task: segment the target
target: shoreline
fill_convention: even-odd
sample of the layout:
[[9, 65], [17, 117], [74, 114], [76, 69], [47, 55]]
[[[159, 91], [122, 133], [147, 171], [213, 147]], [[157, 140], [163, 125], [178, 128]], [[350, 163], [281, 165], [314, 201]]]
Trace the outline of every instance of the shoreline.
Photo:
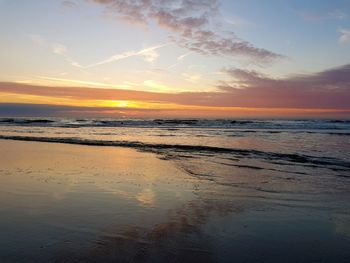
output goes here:
[[[140, 151], [158, 154], [163, 156], [163, 159], [170, 160], [168, 157], [169, 156], [168, 151], [172, 151], [181, 154], [177, 154], [180, 158], [182, 153], [186, 152], [196, 154], [200, 153], [217, 154], [232, 154], [239, 158], [251, 157], [274, 163], [282, 160], [293, 165], [298, 165], [307, 167], [324, 168], [335, 172], [340, 171], [345, 172], [350, 171], [350, 161], [333, 157], [311, 155], [303, 153], [288, 153], [265, 151], [253, 149], [220, 147], [207, 145], [197, 145], [153, 143], [137, 141], [100, 140], [69, 137], [50, 137], [28, 136], [0, 135], [0, 140], [7, 140], [33, 142], [53, 143], [64, 144], [88, 146], [107, 147], [117, 147], [133, 149]], [[253, 165], [235, 164], [234, 166], [241, 168], [248, 168], [258, 170], [266, 168]], [[343, 174], [338, 176], [346, 178], [350, 176]], [[303, 174], [303, 172], [295, 172], [295, 174]], [[173, 157], [177, 158], [176, 154]]]

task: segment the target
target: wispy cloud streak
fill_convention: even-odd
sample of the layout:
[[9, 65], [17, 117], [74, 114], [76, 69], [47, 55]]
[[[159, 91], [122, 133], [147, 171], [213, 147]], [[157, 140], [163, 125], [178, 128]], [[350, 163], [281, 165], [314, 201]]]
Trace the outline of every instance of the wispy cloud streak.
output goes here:
[[114, 62], [132, 57], [136, 56], [140, 56], [144, 57], [145, 61], [149, 62], [153, 62], [158, 56], [158, 54], [154, 51], [156, 50], [166, 46], [170, 44], [168, 43], [164, 43], [166, 44], [161, 44], [157, 45], [137, 51], [130, 51], [112, 55], [112, 56], [106, 59], [89, 65], [84, 68], [89, 68], [98, 66]]
[[43, 37], [39, 35], [31, 34], [29, 36], [32, 42], [38, 45], [45, 46], [49, 47], [54, 54], [63, 57], [65, 61], [69, 63], [71, 66], [76, 67], [80, 69], [86, 69], [114, 62], [132, 57], [140, 56], [143, 57], [144, 61], [151, 63], [155, 61], [160, 55], [155, 51], [163, 47], [170, 45], [172, 43], [164, 43], [145, 48], [137, 51], [128, 51], [116, 54], [113, 55], [103, 60], [87, 65], [83, 65], [73, 58], [72, 56], [68, 55], [68, 50], [69, 50], [67, 46], [60, 43], [50, 43]]
[[349, 43], [350, 43], [350, 29], [339, 29], [338, 32], [342, 35], [339, 38], [338, 42], [342, 44]]
[[73, 66], [81, 69], [84, 68], [81, 64], [76, 61], [70, 56], [67, 54], [68, 48], [64, 45], [58, 43], [54, 43], [53, 45], [52, 43], [52, 49], [53, 53], [61, 56], [71, 65]]
[[347, 14], [340, 10], [334, 10], [326, 13], [320, 14], [322, 13], [307, 12], [303, 12], [302, 15], [303, 19], [307, 21], [315, 21], [332, 20], [344, 20], [347, 16]]
[[[74, 84], [92, 86], [96, 87], [109, 88], [130, 88], [133, 86], [131, 85], [125, 84], [121, 85], [117, 85], [105, 83], [98, 82], [92, 81], [77, 80], [71, 79], [60, 78], [43, 76], [38, 76], [39, 79], [42, 79], [57, 82], [67, 83], [71, 85]], [[19, 83], [21, 82], [16, 82]]]

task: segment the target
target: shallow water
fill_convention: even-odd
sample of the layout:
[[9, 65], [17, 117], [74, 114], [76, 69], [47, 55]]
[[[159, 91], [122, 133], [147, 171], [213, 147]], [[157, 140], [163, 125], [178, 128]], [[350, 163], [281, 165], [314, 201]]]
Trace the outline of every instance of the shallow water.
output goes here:
[[1, 216], [0, 259], [15, 262], [77, 261], [122, 262], [162, 262], [171, 258], [176, 263], [196, 260], [213, 262], [348, 262], [350, 257], [350, 125], [348, 121], [300, 121], [164, 120], [80, 120], [58, 119], [40, 120], [26, 119], [4, 120], [0, 124], [1, 145], [0, 192]]

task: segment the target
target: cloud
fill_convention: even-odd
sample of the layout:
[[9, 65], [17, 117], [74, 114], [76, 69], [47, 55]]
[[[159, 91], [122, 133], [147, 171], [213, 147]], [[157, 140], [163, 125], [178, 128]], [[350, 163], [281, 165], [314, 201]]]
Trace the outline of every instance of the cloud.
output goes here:
[[[89, 87], [90, 86], [98, 87], [113, 88], [130, 88], [134, 85], [128, 84], [117, 85], [111, 84], [98, 82], [92, 81], [77, 80], [71, 79], [58, 78], [42, 76], [37, 77], [40, 79], [42, 79], [56, 82], [69, 83], [70, 85], [74, 84], [85, 85]], [[17, 81], [16, 83], [21, 83]]]
[[143, 85], [149, 88], [150, 88], [151, 91], [155, 91], [158, 92], [156, 91], [163, 92], [169, 90], [169, 88], [165, 85], [159, 82], [152, 80], [145, 80], [143, 83]]
[[58, 43], [54, 43], [50, 44], [43, 36], [34, 34], [30, 34], [29, 37], [33, 43], [38, 44], [36, 45], [48, 47], [49, 46], [54, 54], [62, 56], [70, 65], [75, 66], [73, 67], [83, 68], [83, 66], [72, 58], [72, 57], [67, 54], [68, 50], [68, 49], [65, 45]]
[[188, 52], [177, 57], [177, 62], [167, 67], [167, 69], [170, 69], [175, 67], [181, 63], [184, 59], [186, 57], [192, 54], [193, 52], [194, 51], [189, 51], [191, 52]]
[[166, 44], [161, 44], [146, 48], [142, 49], [138, 51], [129, 51], [121, 53], [115, 54], [108, 58], [98, 62], [89, 65], [84, 67], [85, 68], [95, 67], [98, 66], [114, 62], [125, 59], [131, 57], [138, 56], [142, 56], [146, 62], [153, 62], [157, 59], [159, 55], [158, 54], [155, 50], [166, 46], [170, 44], [168, 43], [164, 43]]
[[54, 43], [56, 44], [52, 44], [52, 49], [55, 54], [61, 55], [65, 55], [67, 51], [67, 47], [61, 44], [60, 44]]
[[232, 17], [230, 18], [225, 18], [224, 21], [228, 24], [232, 25], [236, 27], [246, 28], [247, 27], [251, 27], [255, 26], [254, 23], [251, 22], [237, 17]]
[[262, 48], [255, 47], [254, 45], [237, 37], [233, 33], [227, 34], [216, 29], [213, 29], [213, 25], [220, 16], [218, 0], [141, 0], [137, 1], [123, 0], [88, 0], [105, 6], [107, 11], [117, 14], [120, 18], [131, 22], [147, 24], [154, 22], [159, 26], [167, 29], [173, 33], [172, 40], [180, 46], [187, 49], [201, 54], [219, 56], [231, 56], [229, 57], [243, 56], [261, 62], [269, 62], [274, 60], [283, 58], [283, 56]]
[[33, 43], [43, 46], [49, 46], [54, 54], [61, 56], [71, 65], [78, 68], [82, 69], [86, 69], [88, 68], [106, 64], [125, 59], [130, 57], [139, 56], [143, 57], [144, 61], [149, 63], [153, 63], [160, 55], [155, 51], [158, 49], [169, 45], [171, 43], [166, 43], [160, 44], [139, 50], [140, 51], [129, 51], [121, 53], [115, 54], [106, 59], [93, 63], [89, 65], [82, 65], [74, 59], [68, 54], [68, 47], [60, 43], [48, 43], [45, 38], [39, 35], [31, 34], [29, 37]]
[[66, 0], [61, 3], [62, 7], [68, 10], [77, 8], [77, 4], [75, 2], [67, 0]]
[[295, 75], [287, 78], [279, 79], [271, 78], [253, 71], [249, 71], [238, 69], [226, 69], [225, 72], [232, 77], [232, 81], [228, 83], [223, 82], [218, 88], [231, 95], [231, 99], [244, 101], [246, 106], [267, 107], [265, 106], [274, 107], [309, 108], [327, 108], [350, 109], [350, 64], [326, 70], [318, 73], [301, 75]]
[[36, 117], [40, 116], [47, 117], [69, 116], [82, 117], [99, 117], [103, 116], [116, 117], [122, 117], [126, 115], [132, 116], [137, 115], [135, 116], [153, 115], [157, 114], [158, 110], [150, 109], [139, 109], [121, 108], [115, 109], [108, 107], [83, 107], [77, 106], [55, 105], [42, 104], [8, 103], [0, 103], [0, 117], [6, 117], [10, 116], [15, 117]]
[[197, 83], [201, 80], [202, 76], [199, 74], [191, 74], [183, 73], [182, 75], [185, 79], [186, 80], [193, 83]]
[[135, 51], [129, 51], [117, 54], [115, 54], [108, 58], [104, 60], [85, 66], [82, 65], [72, 58], [71, 56], [67, 55], [68, 48], [64, 45], [55, 43], [56, 44], [52, 44], [52, 49], [53, 53], [63, 56], [68, 63], [75, 67], [82, 68], [80, 69], [85, 69], [102, 65], [114, 62], [125, 59], [130, 57], [139, 56], [143, 57], [144, 61], [151, 63], [155, 61], [159, 56], [159, 54], [155, 51], [158, 49], [166, 46], [169, 44], [160, 44], [152, 47], [141, 49], [143, 50]]
[[347, 16], [347, 14], [339, 10], [334, 10], [327, 13], [320, 14], [320, 13], [307, 12], [303, 12], [302, 15], [303, 19], [307, 21], [315, 21], [332, 20], [344, 20]]
[[76, 67], [81, 69], [84, 68], [81, 64], [76, 61], [70, 56], [67, 54], [68, 48], [64, 45], [59, 43], [55, 43], [51, 45], [52, 49], [52, 52], [55, 54], [62, 56], [71, 66]]
[[184, 54], [177, 57], [177, 61], [181, 61], [182, 60], [186, 57], [192, 54], [194, 52], [188, 52]]
[[40, 46], [42, 46], [46, 45], [46, 41], [45, 38], [40, 35], [32, 34], [30, 35], [29, 36], [32, 42]]
[[338, 42], [342, 44], [349, 43], [350, 43], [350, 29], [339, 29], [338, 31], [341, 35], [338, 40]]
[[155, 50], [152, 50], [148, 51], [142, 54], [144, 58], [145, 61], [151, 63], [155, 61], [159, 56], [159, 55]]
[[[253, 71], [249, 71], [238, 69], [227, 69], [223, 72], [232, 78], [229, 82], [221, 82], [218, 86], [218, 91], [206, 92], [191, 92], [169, 93], [150, 92], [130, 90], [74, 87], [48, 87], [32, 85], [27, 85], [19, 83], [0, 83], [0, 93], [5, 93], [75, 99], [78, 100], [127, 100], [153, 102], [172, 103], [182, 105], [217, 107], [241, 107], [264, 108], [285, 108], [308, 109], [327, 109], [350, 110], [350, 64], [339, 67], [312, 74], [297, 75], [281, 79], [274, 79]], [[151, 82], [147, 84], [155, 84]]]

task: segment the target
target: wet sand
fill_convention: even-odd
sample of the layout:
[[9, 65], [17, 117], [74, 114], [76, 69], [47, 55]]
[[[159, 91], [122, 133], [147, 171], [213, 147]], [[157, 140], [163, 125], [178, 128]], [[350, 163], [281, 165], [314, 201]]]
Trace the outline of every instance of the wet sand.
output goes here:
[[165, 160], [160, 156], [127, 148], [0, 140], [0, 262], [201, 262], [347, 262], [350, 258], [350, 230], [347, 200], [339, 200], [338, 204], [342, 209], [327, 205], [327, 201], [300, 200], [292, 196], [287, 197], [292, 201], [280, 202], [274, 193], [262, 192], [257, 193], [246, 189], [234, 188], [219, 184], [209, 178], [194, 176], [186, 172], [178, 162]]

